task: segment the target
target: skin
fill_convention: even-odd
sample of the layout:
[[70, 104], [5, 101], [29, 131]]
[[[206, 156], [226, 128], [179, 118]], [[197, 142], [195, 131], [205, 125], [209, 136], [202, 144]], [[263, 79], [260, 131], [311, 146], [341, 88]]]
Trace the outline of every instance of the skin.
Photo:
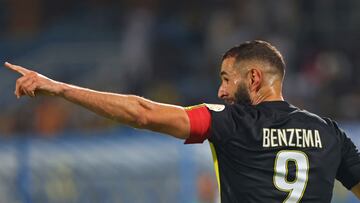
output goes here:
[[[188, 139], [190, 132], [190, 123], [184, 107], [159, 103], [148, 100], [138, 96], [102, 92], [76, 86], [56, 81], [29, 69], [6, 62], [4, 66], [13, 71], [18, 73], [22, 76], [16, 81], [15, 94], [17, 98], [24, 96], [34, 97], [38, 95], [45, 95], [61, 97], [71, 102], [82, 106], [100, 115], [130, 126], [137, 128], [146, 129], [163, 133], [182, 139]], [[237, 86], [240, 82], [244, 82], [250, 95], [251, 100], [254, 105], [263, 101], [282, 100], [281, 91], [281, 81], [277, 83], [264, 82], [266, 72], [259, 63], [249, 62], [242, 64], [235, 64], [235, 58], [228, 58], [223, 61], [221, 68], [221, 77], [222, 83], [219, 89], [219, 97], [229, 103], [234, 103]], [[240, 65], [246, 68], [237, 68]], [[246, 70], [245, 72], [239, 70]]]
[[[15, 94], [17, 98], [24, 96], [34, 97], [38, 95], [45, 95], [61, 97], [71, 102], [82, 106], [100, 115], [117, 121], [124, 124], [137, 128], [147, 129], [158, 132], [164, 133], [180, 139], [188, 139], [190, 132], [190, 123], [184, 107], [159, 103], [148, 100], [138, 96], [111, 93], [92, 90], [56, 81], [46, 77], [34, 71], [15, 65], [6, 62], [4, 66], [18, 73], [22, 76], [16, 81]], [[236, 93], [240, 84], [242, 83], [249, 96], [251, 105], [256, 105], [265, 101], [283, 101], [282, 90], [282, 77], [274, 73], [272, 68], [268, 64], [254, 60], [244, 61], [240, 63], [236, 63], [235, 58], [229, 57], [222, 62], [220, 74], [221, 82], [218, 92], [218, 97], [230, 104], [236, 103]], [[351, 191], [360, 199], [360, 183], [353, 187]]]
[[221, 83], [218, 93], [218, 97], [222, 99], [226, 102], [230, 104], [234, 104], [236, 102], [236, 98], [235, 94], [237, 90], [238, 85], [241, 83], [245, 84], [248, 93], [251, 101], [251, 105], [256, 105], [264, 101], [283, 101], [282, 90], [282, 79], [277, 75], [272, 73], [270, 66], [264, 63], [257, 61], [246, 61], [236, 64], [235, 58], [231, 57], [224, 60], [222, 64], [220, 73]]
[[96, 91], [52, 80], [38, 73], [16, 65], [5, 63], [6, 67], [22, 75], [16, 82], [15, 94], [17, 98], [24, 96], [34, 97], [40, 95], [47, 95], [61, 97], [71, 102], [82, 106], [100, 115], [133, 127], [143, 129], [147, 129], [171, 135], [177, 138], [184, 139], [189, 138], [190, 126], [189, 120], [184, 108], [179, 106], [157, 103], [138, 96], [132, 95], [117, 94], [105, 92]]

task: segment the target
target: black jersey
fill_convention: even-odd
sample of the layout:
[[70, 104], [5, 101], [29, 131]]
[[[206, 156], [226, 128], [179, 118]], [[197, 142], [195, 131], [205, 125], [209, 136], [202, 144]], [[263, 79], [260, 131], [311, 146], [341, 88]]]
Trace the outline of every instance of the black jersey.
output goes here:
[[326, 203], [331, 201], [335, 178], [340, 181], [349, 190], [360, 181], [360, 157], [355, 145], [337, 125], [334, 121], [316, 115], [300, 109], [282, 101], [274, 102], [263, 102], [256, 106], [246, 105], [229, 105], [219, 109], [208, 108], [211, 115], [211, 125], [207, 137], [211, 144], [213, 152], [215, 167], [217, 172], [222, 203], [246, 202], [263, 203], [294, 203], [298, 202], [309, 203]]

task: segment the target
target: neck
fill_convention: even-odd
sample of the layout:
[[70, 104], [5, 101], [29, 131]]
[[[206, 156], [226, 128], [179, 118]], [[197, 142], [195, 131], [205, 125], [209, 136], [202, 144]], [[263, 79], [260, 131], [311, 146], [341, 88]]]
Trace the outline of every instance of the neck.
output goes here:
[[264, 86], [266, 87], [262, 87], [259, 91], [257, 91], [253, 97], [252, 101], [252, 105], [256, 105], [262, 102], [267, 101], [284, 101], [283, 95], [282, 94], [281, 87], [271, 86]]

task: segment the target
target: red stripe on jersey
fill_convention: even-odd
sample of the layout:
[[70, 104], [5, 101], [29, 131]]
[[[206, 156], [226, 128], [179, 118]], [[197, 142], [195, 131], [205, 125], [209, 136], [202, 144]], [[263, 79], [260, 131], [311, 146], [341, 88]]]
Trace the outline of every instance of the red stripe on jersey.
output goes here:
[[201, 106], [199, 107], [194, 108], [187, 110], [186, 110], [190, 123], [190, 137], [186, 139], [185, 144], [188, 144], [203, 143], [205, 139], [209, 138], [208, 137], [211, 124], [211, 115], [207, 107], [205, 106]]

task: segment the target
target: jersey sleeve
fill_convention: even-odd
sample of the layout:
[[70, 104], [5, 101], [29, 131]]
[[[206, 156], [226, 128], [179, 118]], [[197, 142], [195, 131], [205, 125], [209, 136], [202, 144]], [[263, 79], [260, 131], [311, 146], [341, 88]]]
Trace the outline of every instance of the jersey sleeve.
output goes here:
[[339, 134], [342, 146], [341, 155], [341, 161], [336, 175], [336, 179], [340, 181], [346, 188], [350, 190], [351, 188], [360, 182], [360, 154], [358, 150], [355, 145], [350, 138], [347, 137], [344, 131], [339, 128], [338, 127], [336, 123], [334, 121], [336, 131]]
[[229, 138], [235, 135], [236, 130], [242, 122], [241, 122], [243, 117], [244, 119], [246, 114], [243, 108], [239, 107], [235, 108], [234, 105], [205, 104], [196, 106], [185, 109], [190, 121], [190, 134], [189, 138], [185, 142], [185, 144], [203, 143], [207, 139], [213, 143], [220, 143], [225, 141]]
[[212, 142], [216, 142], [218, 140], [223, 139], [230, 134], [230, 129], [232, 129], [230, 120], [231, 117], [229, 113], [229, 109], [225, 105], [213, 104], [203, 104], [195, 106], [186, 108], [186, 112], [188, 116], [190, 123], [190, 135], [188, 139], [186, 139], [185, 144], [190, 144], [203, 143], [207, 139]]
[[208, 138], [209, 132], [211, 125], [211, 115], [208, 108], [207, 108], [205, 104], [201, 105], [186, 108], [186, 112], [188, 116], [190, 123], [190, 134], [189, 138], [186, 139], [185, 144], [191, 144], [202, 143]]
[[208, 107], [210, 111], [212, 120], [211, 121], [211, 128], [209, 132], [208, 139], [210, 142], [215, 143], [215, 144], [224, 142], [229, 138], [234, 135], [234, 132], [236, 128], [234, 116], [235, 116], [232, 111], [233, 106], [229, 105], [215, 106], [208, 105]]

